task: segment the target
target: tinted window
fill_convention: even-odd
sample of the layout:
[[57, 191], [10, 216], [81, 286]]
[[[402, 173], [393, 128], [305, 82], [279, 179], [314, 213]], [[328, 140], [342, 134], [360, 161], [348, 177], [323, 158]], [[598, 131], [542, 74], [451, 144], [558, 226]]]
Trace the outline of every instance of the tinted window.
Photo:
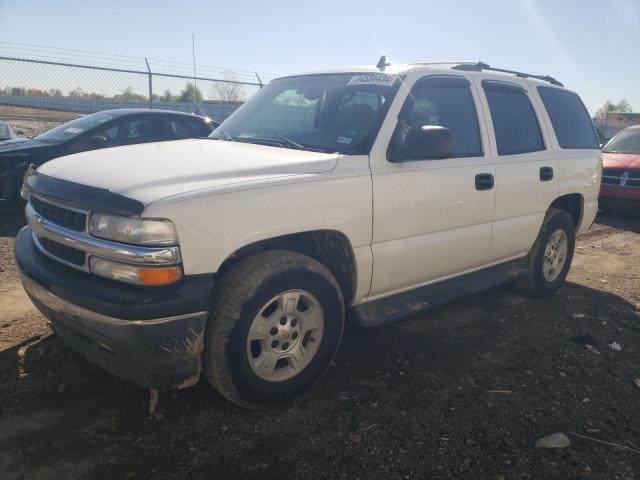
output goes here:
[[495, 133], [498, 151], [498, 155], [509, 155], [544, 150], [544, 145], [539, 125], [532, 105], [525, 91], [517, 85], [505, 82], [484, 80], [482, 83], [488, 102]]
[[151, 121], [147, 119], [141, 119], [139, 120], [134, 120], [127, 122], [121, 127], [121, 131], [119, 135], [119, 144], [124, 145], [144, 143], [153, 141], [153, 129]]
[[399, 122], [394, 137], [394, 143], [401, 149], [410, 129], [430, 125], [446, 127], [451, 132], [454, 142], [454, 156], [461, 157], [482, 155], [482, 151], [477, 114], [468, 81], [462, 77], [432, 76], [419, 81], [414, 86], [399, 116]]
[[[74, 141], [67, 148], [66, 153], [76, 153], [89, 150], [93, 150], [97, 148], [104, 148], [143, 143], [154, 141], [151, 121], [147, 119], [136, 119], [134, 120], [120, 120], [114, 123], [112, 122], [107, 126], [95, 128], [80, 138]], [[102, 137], [102, 140], [97, 144], [96, 137]]]
[[170, 118], [165, 118], [165, 136], [167, 140], [172, 140], [194, 138], [202, 137], [208, 135], [210, 132], [205, 127], [194, 120], [186, 118]]
[[538, 91], [552, 123], [559, 145], [565, 149], [580, 149], [599, 148], [592, 123], [587, 111], [579, 97], [571, 92], [557, 88], [540, 86]]

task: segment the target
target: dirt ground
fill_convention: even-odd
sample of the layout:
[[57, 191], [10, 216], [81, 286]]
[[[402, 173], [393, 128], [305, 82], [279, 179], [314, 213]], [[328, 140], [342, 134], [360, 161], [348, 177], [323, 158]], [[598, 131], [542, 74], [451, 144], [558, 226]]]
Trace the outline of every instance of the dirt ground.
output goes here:
[[19, 107], [0, 105], [0, 120], [9, 122], [15, 132], [20, 131], [24, 132], [19, 136], [26, 137], [32, 137], [37, 135], [60, 124], [79, 117], [82, 114], [70, 112], [52, 111]]
[[[161, 394], [157, 417], [147, 418], [147, 391], [113, 378], [61, 344], [21, 292], [12, 258], [13, 238], [20, 224], [17, 220], [0, 215], [0, 470], [2, 479], [78, 479], [317, 478], [425, 478], [550, 479], [554, 478], [640, 479], [640, 387], [633, 382], [640, 376], [640, 220], [613, 216], [600, 217], [590, 231], [579, 239], [574, 264], [567, 283], [552, 299], [536, 300], [519, 296], [507, 285], [389, 325], [366, 329], [349, 327], [333, 366], [312, 390], [288, 405], [262, 411], [244, 411], [228, 403], [203, 381], [191, 389]], [[569, 448], [549, 450], [533, 448], [537, 439], [556, 432], [564, 432], [572, 442]]]

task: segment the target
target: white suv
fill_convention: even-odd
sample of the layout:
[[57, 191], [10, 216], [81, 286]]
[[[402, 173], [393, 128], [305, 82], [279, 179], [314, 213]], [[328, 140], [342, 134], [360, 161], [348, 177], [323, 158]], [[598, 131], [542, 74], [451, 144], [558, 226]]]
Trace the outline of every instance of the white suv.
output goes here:
[[383, 58], [377, 67], [333, 70], [279, 78], [263, 88], [206, 139], [148, 144], [88, 152], [60, 158], [28, 172], [23, 189], [29, 225], [17, 235], [16, 256], [25, 289], [64, 341], [114, 374], [153, 389], [183, 388], [194, 384], [202, 373], [227, 399], [247, 407], [283, 401], [309, 388], [327, 368], [340, 343], [347, 310], [359, 326], [379, 325], [456, 297], [512, 280], [520, 291], [540, 297], [555, 292], [565, 279], [571, 263], [576, 233], [587, 230], [596, 215], [602, 160], [591, 121], [579, 97], [552, 78], [492, 68], [482, 63], [387, 65]]

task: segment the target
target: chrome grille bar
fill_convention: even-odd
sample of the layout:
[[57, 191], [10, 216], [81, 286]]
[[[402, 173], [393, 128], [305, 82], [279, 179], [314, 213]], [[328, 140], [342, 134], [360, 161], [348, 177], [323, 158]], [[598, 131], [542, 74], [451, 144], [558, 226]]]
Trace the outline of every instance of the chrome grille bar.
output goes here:
[[[86, 233], [76, 231], [62, 227], [48, 220], [36, 212], [31, 205], [27, 203], [26, 212], [27, 222], [32, 231], [38, 247], [44, 254], [71, 267], [88, 272], [88, 256], [97, 256], [126, 263], [141, 265], [170, 265], [180, 263], [181, 259], [178, 247], [145, 247], [129, 245], [110, 241], [91, 236]], [[87, 260], [84, 265], [75, 265], [57, 257], [46, 251], [37, 238], [45, 238], [66, 246], [86, 252]]]

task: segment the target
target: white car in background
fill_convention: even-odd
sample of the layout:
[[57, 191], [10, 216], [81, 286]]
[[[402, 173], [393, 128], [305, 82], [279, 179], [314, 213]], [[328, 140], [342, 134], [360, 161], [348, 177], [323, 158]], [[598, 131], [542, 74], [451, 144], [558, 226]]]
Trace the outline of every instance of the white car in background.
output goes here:
[[17, 136], [25, 134], [20, 130], [16, 133], [8, 122], [0, 121], [0, 142], [17, 139], [20, 138]]

